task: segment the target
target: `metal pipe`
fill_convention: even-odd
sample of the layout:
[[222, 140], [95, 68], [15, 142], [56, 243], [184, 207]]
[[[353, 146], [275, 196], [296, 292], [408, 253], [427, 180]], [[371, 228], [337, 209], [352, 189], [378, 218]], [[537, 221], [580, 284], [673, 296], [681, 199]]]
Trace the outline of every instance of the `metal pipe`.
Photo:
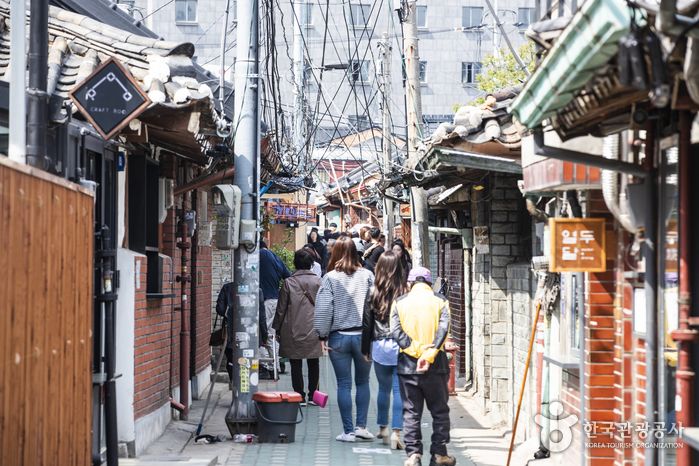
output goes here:
[[[653, 438], [657, 416], [657, 393], [656, 389], [657, 377], [657, 360], [658, 344], [656, 331], [657, 309], [657, 239], [658, 200], [657, 195], [657, 172], [655, 168], [656, 151], [655, 130], [654, 123], [650, 122], [647, 130], [645, 168], [649, 174], [645, 179], [646, 187], [645, 191], [648, 216], [645, 226], [645, 232], [642, 250], [645, 268], [644, 284], [645, 292], [646, 318], [646, 375], [645, 417], [650, 426], [649, 438]], [[655, 466], [657, 459], [657, 448], [653, 446], [645, 449], [645, 466]]]
[[10, 7], [10, 41], [11, 45], [10, 56], [10, 88], [9, 105], [12, 110], [9, 114], [9, 134], [8, 155], [10, 159], [23, 164], [26, 163], [26, 99], [25, 90], [26, 68], [26, 13], [24, 0], [11, 0]]
[[180, 333], [180, 372], [179, 376], [180, 394], [180, 404], [184, 406], [181, 415], [181, 420], [187, 420], [189, 409], [189, 390], [190, 368], [190, 315], [188, 303], [188, 283], [191, 279], [188, 270], [188, 265], [187, 252], [190, 248], [189, 235], [189, 229], [185, 218], [187, 201], [187, 194], [185, 194], [183, 201], [183, 206], [182, 217], [180, 223], [180, 237], [177, 244], [181, 254], [181, 271], [177, 279], [181, 286], [180, 305], [180, 320], [181, 324]]
[[[625, 230], [635, 234], [636, 230], [633, 226], [628, 215], [623, 213], [619, 201], [619, 192], [618, 173], [612, 170], [602, 169], [601, 174], [602, 192], [604, 201], [608, 209]], [[603, 152], [602, 154], [605, 159], [618, 161], [620, 153], [620, 134], [615, 134], [604, 137], [603, 146]]]
[[38, 168], [46, 169], [50, 166], [46, 151], [47, 151], [46, 135], [48, 122], [48, 96], [47, 92], [48, 58], [48, 2], [44, 0], [31, 0], [30, 7], [30, 34], [31, 38], [28, 57], [29, 73], [29, 81], [27, 91], [28, 98], [27, 147], [27, 163]]
[[533, 131], [533, 137], [535, 149], [535, 154], [540, 156], [577, 163], [609, 170], [612, 170], [642, 178], [646, 178], [646, 171], [639, 165], [625, 162], [606, 159], [602, 157], [580, 152], [559, 148], [550, 147], [545, 145], [543, 131], [540, 129]]
[[[684, 428], [693, 426], [694, 393], [693, 386], [695, 375], [692, 364], [692, 343], [696, 340], [697, 331], [691, 328], [689, 322], [691, 315], [691, 283], [690, 266], [691, 254], [690, 201], [691, 179], [689, 163], [690, 151], [691, 115], [687, 112], [681, 112], [679, 123], [680, 136], [679, 141], [679, 162], [678, 166], [679, 186], [679, 271], [679, 328], [672, 333], [673, 340], [677, 342], [678, 350], [678, 366], [676, 372], [677, 394], [675, 404], [676, 418], [680, 426]], [[677, 449], [677, 466], [692, 466], [692, 449], [685, 443], [684, 446]]]
[[211, 186], [218, 184], [222, 181], [229, 180], [233, 177], [235, 170], [233, 166], [206, 176], [198, 178], [175, 188], [174, 195], [178, 196], [185, 193], [199, 188]]

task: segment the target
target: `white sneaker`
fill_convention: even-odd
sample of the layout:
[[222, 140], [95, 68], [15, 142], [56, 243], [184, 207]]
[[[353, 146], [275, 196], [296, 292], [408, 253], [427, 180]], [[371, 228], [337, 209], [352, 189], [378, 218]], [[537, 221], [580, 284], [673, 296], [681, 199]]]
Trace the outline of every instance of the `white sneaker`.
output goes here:
[[355, 435], [357, 439], [365, 441], [371, 441], [376, 437], [365, 428], [361, 428], [357, 427], [355, 430]]
[[354, 433], [342, 433], [336, 437], [336, 440], [342, 442], [355, 442], [356, 438]]

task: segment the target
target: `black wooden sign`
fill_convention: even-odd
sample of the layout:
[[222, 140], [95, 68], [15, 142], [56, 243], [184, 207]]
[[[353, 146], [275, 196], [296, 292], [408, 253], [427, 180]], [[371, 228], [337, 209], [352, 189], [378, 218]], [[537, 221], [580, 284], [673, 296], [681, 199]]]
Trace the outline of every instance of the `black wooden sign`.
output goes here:
[[150, 100], [126, 68], [114, 58], [110, 58], [99, 67], [88, 77], [74, 88], [69, 95], [81, 112], [105, 139], [111, 138], [149, 106]]

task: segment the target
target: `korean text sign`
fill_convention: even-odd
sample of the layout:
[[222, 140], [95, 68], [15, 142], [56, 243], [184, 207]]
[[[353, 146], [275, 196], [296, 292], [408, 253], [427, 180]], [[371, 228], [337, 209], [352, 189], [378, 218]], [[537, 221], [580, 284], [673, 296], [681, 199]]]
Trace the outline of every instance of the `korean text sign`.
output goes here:
[[605, 219], [599, 218], [555, 218], [549, 220], [549, 224], [551, 236], [550, 269], [553, 272], [606, 272], [605, 227]]

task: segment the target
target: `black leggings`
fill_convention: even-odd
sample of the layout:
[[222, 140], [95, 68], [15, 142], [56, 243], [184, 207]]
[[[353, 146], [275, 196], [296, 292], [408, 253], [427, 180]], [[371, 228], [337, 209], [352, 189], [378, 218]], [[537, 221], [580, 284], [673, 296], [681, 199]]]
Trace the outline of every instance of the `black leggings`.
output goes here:
[[[314, 358], [312, 359], [306, 359], [306, 363], [308, 371], [308, 401], [312, 400], [315, 390], [318, 389], [319, 379], [319, 358]], [[292, 384], [294, 391], [298, 392], [305, 399], [304, 384], [302, 368], [302, 363], [303, 359], [290, 359]]]

